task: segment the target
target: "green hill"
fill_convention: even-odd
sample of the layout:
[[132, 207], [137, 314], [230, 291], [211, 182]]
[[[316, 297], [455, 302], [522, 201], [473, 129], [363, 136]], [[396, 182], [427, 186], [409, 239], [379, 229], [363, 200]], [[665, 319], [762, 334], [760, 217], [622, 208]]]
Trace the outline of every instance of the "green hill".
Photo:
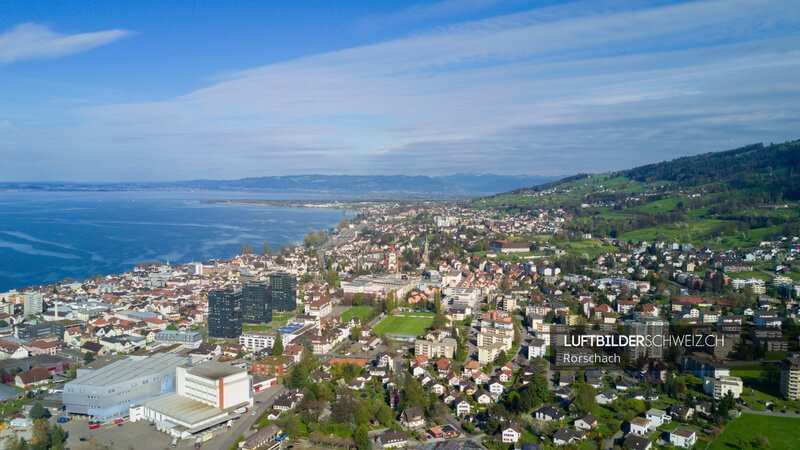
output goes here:
[[607, 236], [632, 241], [661, 239], [698, 244], [714, 244], [722, 248], [752, 245], [758, 241], [797, 233], [800, 221], [800, 140], [767, 146], [757, 144], [733, 150], [692, 156], [616, 172], [594, 175], [582, 174], [527, 189], [522, 189], [472, 201], [471, 207], [523, 212], [530, 210], [563, 208], [572, 218], [567, 226], [568, 230], [603, 237]]

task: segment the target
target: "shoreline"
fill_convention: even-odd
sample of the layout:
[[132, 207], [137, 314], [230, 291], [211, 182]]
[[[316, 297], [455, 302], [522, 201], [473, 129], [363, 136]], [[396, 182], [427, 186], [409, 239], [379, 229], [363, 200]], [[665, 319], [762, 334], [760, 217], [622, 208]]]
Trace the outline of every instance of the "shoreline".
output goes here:
[[[151, 262], [157, 262], [164, 263], [169, 261], [171, 266], [183, 265], [198, 261], [198, 259], [193, 259], [172, 261], [168, 259], [153, 258], [134, 262], [129, 268], [118, 271], [101, 272], [83, 277], [79, 275], [75, 278], [69, 275], [59, 280], [53, 281], [38, 282], [21, 286], [16, 286], [0, 289], [0, 292], [21, 292], [49, 287], [61, 284], [67, 280], [72, 280], [72, 282], [83, 283], [97, 276], [105, 277], [112, 275], [117, 276], [132, 271], [136, 265]], [[350, 220], [358, 215], [361, 211], [342, 204], [338, 207], [306, 206], [288, 204], [294, 201], [277, 201], [281, 204], [268, 204], [252, 203], [246, 200], [240, 201], [216, 200], [197, 200], [198, 203], [210, 204], [251, 205], [260, 205], [274, 207], [296, 208], [327, 209], [333, 211], [340, 210], [344, 215], [344, 219]], [[310, 232], [326, 231], [337, 228], [338, 222], [333, 222], [321, 229], [309, 227], [301, 237], [283, 245], [290, 246], [303, 247], [303, 238]], [[213, 256], [199, 259], [200, 261], [232, 259], [242, 252], [235, 252], [230, 256]], [[254, 242], [243, 244], [254, 245], [258, 243]]]

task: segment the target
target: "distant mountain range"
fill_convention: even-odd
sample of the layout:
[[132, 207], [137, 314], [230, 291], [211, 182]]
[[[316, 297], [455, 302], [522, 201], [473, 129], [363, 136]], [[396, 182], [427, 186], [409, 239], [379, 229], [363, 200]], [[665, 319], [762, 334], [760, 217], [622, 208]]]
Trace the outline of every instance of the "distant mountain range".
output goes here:
[[256, 177], [231, 180], [197, 180], [151, 183], [86, 183], [64, 182], [22, 182], [0, 183], [0, 190], [51, 191], [121, 191], [144, 190], [183, 190], [240, 191], [337, 196], [357, 198], [377, 197], [384, 198], [464, 198], [489, 195], [553, 181], [559, 177], [480, 174], [456, 174], [444, 176], [367, 175], [307, 175]]

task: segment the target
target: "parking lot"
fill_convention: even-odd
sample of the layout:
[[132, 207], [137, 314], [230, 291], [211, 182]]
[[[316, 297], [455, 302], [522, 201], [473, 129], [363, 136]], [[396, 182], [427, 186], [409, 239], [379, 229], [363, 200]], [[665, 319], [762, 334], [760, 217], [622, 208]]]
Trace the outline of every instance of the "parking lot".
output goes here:
[[[142, 421], [134, 423], [126, 422], [121, 426], [103, 425], [98, 429], [90, 430], [88, 420], [77, 418], [61, 425], [68, 433], [67, 447], [74, 449], [95, 449], [104, 448], [127, 449], [170, 449], [172, 439], [169, 435], [159, 432], [150, 427], [148, 422]], [[186, 449], [192, 448], [193, 443], [186, 442], [178, 448]]]
[[[170, 449], [173, 438], [166, 433], [158, 431], [147, 421], [141, 421], [134, 423], [128, 422], [127, 417], [121, 426], [107, 424], [101, 425], [99, 429], [90, 430], [88, 418], [81, 416], [73, 416], [69, 422], [60, 424], [68, 433], [67, 447], [74, 450], [109, 448], [119, 449], [148, 450]], [[256, 415], [248, 413], [233, 421], [233, 429], [229, 431], [224, 423], [212, 430], [214, 437], [210, 440], [203, 443], [203, 449], [211, 449], [228, 448], [240, 434], [246, 435], [250, 434], [249, 428], [266, 408], [273, 403], [275, 397], [285, 389], [281, 384], [264, 390], [255, 394], [255, 399], [261, 402], [255, 405]], [[179, 442], [176, 448], [182, 450], [193, 449], [197, 435]], [[51, 423], [55, 423], [56, 417], [52, 417]]]

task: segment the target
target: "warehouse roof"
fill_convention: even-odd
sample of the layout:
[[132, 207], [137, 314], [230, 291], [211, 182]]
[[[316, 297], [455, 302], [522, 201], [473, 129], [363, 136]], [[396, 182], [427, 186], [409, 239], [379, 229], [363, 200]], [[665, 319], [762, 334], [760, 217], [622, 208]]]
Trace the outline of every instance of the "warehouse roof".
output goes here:
[[86, 374], [79, 375], [72, 383], [79, 385], [108, 386], [159, 373], [170, 370], [174, 372], [175, 368], [186, 363], [186, 359], [173, 354], [158, 354], [148, 357], [137, 357], [133, 356], [122, 360], [116, 361], [101, 368]]

